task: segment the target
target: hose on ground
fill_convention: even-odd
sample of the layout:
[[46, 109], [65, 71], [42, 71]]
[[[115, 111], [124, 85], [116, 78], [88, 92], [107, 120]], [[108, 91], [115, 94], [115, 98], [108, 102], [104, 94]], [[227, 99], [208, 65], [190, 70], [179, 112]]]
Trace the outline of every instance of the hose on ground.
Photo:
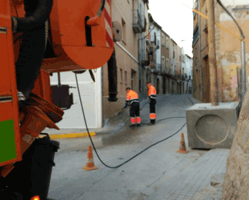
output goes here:
[[[108, 168], [114, 169], [118, 168], [132, 160], [136, 157], [144, 152], [150, 148], [166, 140], [167, 140], [177, 134], [186, 124], [186, 123], [183, 124], [180, 129], [171, 135], [151, 145], [146, 148], [129, 159], [122, 163], [116, 166], [110, 166], [105, 163], [102, 160], [99, 155], [94, 144], [90, 135], [89, 129], [88, 128], [86, 119], [83, 105], [80, 92], [79, 87], [78, 81], [77, 74], [75, 74], [76, 83], [79, 97], [82, 111], [83, 116], [87, 131], [88, 135], [94, 150], [98, 158], [102, 164]], [[167, 117], [169, 118], [161, 119], [160, 121], [169, 119], [178, 118], [186, 118], [184, 117]]]

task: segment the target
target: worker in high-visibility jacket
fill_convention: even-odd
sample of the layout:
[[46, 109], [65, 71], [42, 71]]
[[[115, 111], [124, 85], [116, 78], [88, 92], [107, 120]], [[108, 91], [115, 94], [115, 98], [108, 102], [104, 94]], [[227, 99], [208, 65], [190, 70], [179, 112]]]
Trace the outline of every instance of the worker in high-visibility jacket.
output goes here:
[[139, 126], [141, 125], [140, 111], [139, 98], [138, 94], [134, 91], [127, 87], [126, 89], [127, 95], [126, 99], [126, 103], [123, 109], [125, 109], [129, 104], [130, 106], [130, 119], [131, 123], [130, 127]]
[[148, 92], [148, 96], [150, 100], [150, 118], [151, 124], [155, 124], [156, 118], [156, 111], [155, 107], [156, 103], [156, 90], [149, 81], [148, 83], [147, 81]]

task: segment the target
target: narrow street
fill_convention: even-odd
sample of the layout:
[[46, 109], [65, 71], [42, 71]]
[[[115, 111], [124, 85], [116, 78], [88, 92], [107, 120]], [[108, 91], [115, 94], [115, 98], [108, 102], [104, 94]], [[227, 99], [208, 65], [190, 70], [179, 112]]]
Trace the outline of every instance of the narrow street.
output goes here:
[[[157, 0], [74, 0], [69, 2], [64, 0], [0, 0], [0, 42], [2, 49], [0, 55], [2, 63], [0, 81], [0, 200], [245, 200], [249, 200], [249, 136], [248, 131], [249, 117], [248, 113], [249, 103], [249, 0], [208, 0]], [[176, 12], [181, 14], [175, 18]]]
[[[48, 198], [56, 200], [86, 200], [91, 199], [98, 200], [103, 199], [124, 200], [132, 199], [136, 200], [149, 199], [191, 199], [195, 192], [199, 191], [203, 187], [209, 184], [209, 179], [212, 173], [221, 172], [225, 171], [225, 160], [229, 150], [216, 150], [216, 152], [199, 150], [192, 150], [187, 154], [180, 154], [175, 152], [179, 149], [180, 134], [184, 133], [187, 149], [189, 150], [187, 143], [187, 130], [185, 125], [176, 135], [152, 147], [140, 155], [124, 165], [116, 169], [111, 169], [104, 166], [98, 159], [94, 152], [94, 159], [95, 165], [100, 169], [92, 171], [84, 171], [82, 168], [86, 163], [87, 154], [86, 147], [79, 148], [80, 141], [85, 145], [88, 138], [80, 139], [61, 140], [61, 150], [56, 154], [55, 161], [56, 165], [53, 169], [49, 194]], [[130, 129], [127, 122], [122, 129], [103, 138], [103, 147], [97, 150], [101, 158], [107, 165], [114, 166], [119, 165], [152, 144], [171, 135], [180, 129], [186, 121], [185, 118], [162, 120], [169, 117], [185, 117], [185, 112], [188, 107], [192, 106], [190, 99], [191, 95], [163, 95], [157, 97], [157, 123], [153, 126], [146, 125], [149, 121], [149, 107], [148, 103], [141, 111], [142, 127]], [[72, 147], [63, 150], [65, 143]], [[77, 140], [76, 149], [72, 148], [75, 140]], [[208, 165], [217, 167], [215, 169], [211, 168], [207, 170]], [[209, 158], [215, 163], [208, 164]], [[191, 180], [194, 182], [191, 188]], [[187, 187], [190, 193], [186, 192]], [[203, 174], [199, 176], [197, 172]], [[178, 188], [181, 190], [173, 191]]]

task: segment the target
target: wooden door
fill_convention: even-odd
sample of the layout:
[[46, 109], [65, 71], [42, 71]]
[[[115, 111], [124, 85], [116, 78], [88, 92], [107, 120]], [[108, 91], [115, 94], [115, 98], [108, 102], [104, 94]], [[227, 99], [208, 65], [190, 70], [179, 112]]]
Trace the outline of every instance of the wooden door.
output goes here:
[[203, 102], [207, 103], [210, 102], [210, 73], [209, 69], [208, 56], [206, 56], [205, 58], [204, 56], [203, 63], [203, 70], [202, 74], [203, 80]]

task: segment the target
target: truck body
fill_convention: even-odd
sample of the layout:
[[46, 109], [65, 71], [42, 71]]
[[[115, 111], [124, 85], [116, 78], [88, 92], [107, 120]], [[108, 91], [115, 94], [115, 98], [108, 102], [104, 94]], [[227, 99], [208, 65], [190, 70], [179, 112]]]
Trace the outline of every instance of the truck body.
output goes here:
[[[11, 182], [21, 183], [23, 177], [18, 175], [23, 171], [16, 172], [13, 176], [15, 170], [23, 161], [24, 154], [31, 155], [29, 149], [35, 142], [46, 127], [58, 129], [56, 123], [62, 120], [64, 112], [59, 106], [53, 104], [52, 94], [49, 77], [51, 73], [68, 71], [81, 72], [94, 69], [101, 67], [108, 62], [109, 71], [114, 79], [111, 85], [115, 84], [116, 69], [113, 63], [115, 64], [114, 43], [112, 27], [111, 8], [110, 0], [86, 0], [82, 1], [74, 0], [69, 1], [63, 0], [0, 0], [0, 58], [1, 62], [0, 73], [0, 199], [6, 189], [6, 187], [11, 188]], [[45, 51], [43, 55], [39, 55], [44, 59], [40, 67], [39, 65], [39, 74], [36, 79], [32, 90], [24, 105], [20, 108], [20, 103], [18, 95], [18, 85], [17, 81], [19, 74], [16, 73], [16, 63], [22, 60], [24, 64], [33, 58], [28, 55], [35, 55], [36, 50], [32, 42], [23, 39], [28, 31], [32, 39], [32, 33], [36, 34], [36, 29], [42, 18], [44, 17], [43, 13], [49, 12], [49, 17], [46, 21], [46, 26], [48, 30], [45, 35]], [[32, 66], [23, 66], [23, 73], [26, 77], [30, 70], [30, 76], [32, 76]], [[115, 93], [116, 88], [114, 85], [114, 91], [110, 91], [110, 95], [115, 96], [114, 101], [117, 93]], [[12, 190], [9, 193], [13, 192], [13, 199], [22, 198], [14, 195], [16, 191]], [[34, 199], [42, 198], [37, 194], [32, 194]], [[31, 5], [35, 8], [34, 12], [30, 14], [30, 10]], [[26, 48], [20, 47], [26, 42]], [[6, 181], [10, 176], [15, 177]], [[49, 3], [53, 4], [50, 10]], [[32, 18], [32, 14], [37, 17]], [[36, 5], [32, 4], [36, 1]], [[26, 192], [31, 188], [27, 188]]]

